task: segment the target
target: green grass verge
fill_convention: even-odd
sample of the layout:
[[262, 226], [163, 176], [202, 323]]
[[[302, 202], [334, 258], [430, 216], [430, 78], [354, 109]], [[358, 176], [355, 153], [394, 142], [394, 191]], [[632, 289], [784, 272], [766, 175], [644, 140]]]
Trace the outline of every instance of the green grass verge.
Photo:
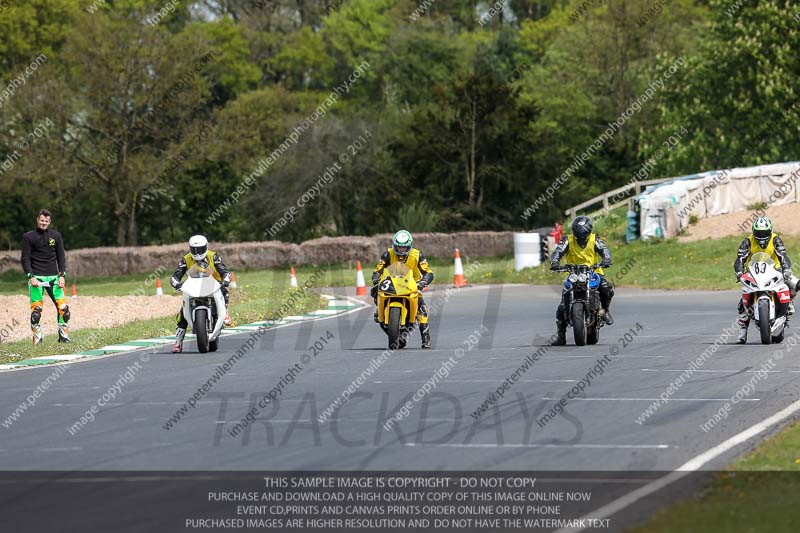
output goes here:
[[[57, 343], [57, 334], [46, 336], [42, 345], [33, 346], [29, 339], [8, 343], [0, 343], [0, 364], [49, 355], [63, 355], [80, 352], [132, 340], [173, 335], [175, 331], [175, 316], [170, 316], [155, 319], [139, 320], [111, 328], [89, 328], [73, 331], [70, 336], [73, 342], [62, 344]], [[286, 302], [292, 302], [292, 306], [286, 315], [299, 315], [322, 308], [327, 305], [327, 300], [320, 297], [317, 293], [295, 289], [273, 290], [259, 283], [252, 283], [234, 291], [231, 296], [230, 314], [235, 324], [250, 323], [276, 317], [279, 310]], [[300, 297], [289, 299], [291, 291], [300, 291]]]
[[631, 529], [630, 533], [680, 533], [692, 531], [701, 531], [705, 533], [783, 533], [796, 532], [800, 523], [800, 508], [797, 504], [798, 500], [800, 461], [800, 421], [762, 443], [755, 451], [731, 465], [726, 472], [715, 474], [704, 493], [697, 499], [677, 502], [658, 512], [642, 526]]

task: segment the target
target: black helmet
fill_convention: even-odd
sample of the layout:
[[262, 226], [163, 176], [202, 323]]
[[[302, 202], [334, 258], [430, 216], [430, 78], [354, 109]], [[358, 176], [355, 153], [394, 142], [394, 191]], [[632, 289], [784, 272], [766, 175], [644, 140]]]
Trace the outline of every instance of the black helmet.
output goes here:
[[573, 221], [571, 226], [573, 235], [577, 240], [578, 244], [583, 248], [587, 245], [589, 237], [593, 229], [593, 224], [591, 218], [584, 216], [578, 216]]

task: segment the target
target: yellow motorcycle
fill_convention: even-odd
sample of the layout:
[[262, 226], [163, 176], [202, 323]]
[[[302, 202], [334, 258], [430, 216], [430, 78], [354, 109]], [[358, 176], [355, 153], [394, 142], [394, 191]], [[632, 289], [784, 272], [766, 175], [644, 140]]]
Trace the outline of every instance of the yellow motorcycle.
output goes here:
[[397, 262], [385, 268], [376, 287], [378, 321], [382, 329], [387, 333], [389, 349], [397, 349], [404, 348], [417, 320], [419, 298], [417, 284], [412, 271], [403, 263]]

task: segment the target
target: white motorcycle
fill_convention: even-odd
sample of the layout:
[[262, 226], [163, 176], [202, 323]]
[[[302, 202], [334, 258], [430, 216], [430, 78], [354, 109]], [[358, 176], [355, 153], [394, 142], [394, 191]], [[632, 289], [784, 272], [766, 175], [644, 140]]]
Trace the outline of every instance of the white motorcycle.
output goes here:
[[759, 251], [750, 258], [747, 272], [741, 276], [740, 280], [742, 284], [742, 297], [752, 310], [755, 322], [759, 330], [762, 344], [781, 343], [784, 338], [784, 331], [788, 321], [788, 306], [791, 300], [789, 287], [784, 280], [783, 274], [775, 268], [775, 263], [772, 257], [765, 253]]
[[217, 351], [219, 337], [222, 330], [226, 311], [225, 301], [221, 291], [221, 285], [212, 275], [210, 271], [195, 265], [188, 272], [188, 279], [181, 285], [180, 289], [183, 293], [183, 314], [196, 338], [198, 349], [201, 353]]

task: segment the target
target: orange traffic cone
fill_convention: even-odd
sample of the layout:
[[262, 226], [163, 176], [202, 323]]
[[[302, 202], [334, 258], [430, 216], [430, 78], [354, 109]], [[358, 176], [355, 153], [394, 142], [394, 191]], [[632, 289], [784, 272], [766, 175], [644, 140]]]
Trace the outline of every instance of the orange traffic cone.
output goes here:
[[461, 258], [459, 249], [457, 247], [455, 250], [455, 259], [454, 280], [453, 282], [456, 287], [463, 287], [467, 285], [467, 281], [465, 277]]
[[298, 284], [296, 276], [295, 268], [292, 266], [290, 270], [290, 287], [294, 288], [298, 288]]
[[160, 278], [156, 278], [156, 295], [159, 296], [163, 295], [163, 291], [162, 284]]
[[231, 272], [231, 279], [230, 288], [234, 289], [238, 288], [238, 285], [236, 279], [235, 273]]
[[366, 286], [363, 272], [362, 267], [360, 261], [357, 261], [357, 275], [356, 296], [366, 296], [367, 294]]
[[76, 284], [74, 282], [72, 285], [71, 293], [71, 297], [73, 298], [77, 298]]

